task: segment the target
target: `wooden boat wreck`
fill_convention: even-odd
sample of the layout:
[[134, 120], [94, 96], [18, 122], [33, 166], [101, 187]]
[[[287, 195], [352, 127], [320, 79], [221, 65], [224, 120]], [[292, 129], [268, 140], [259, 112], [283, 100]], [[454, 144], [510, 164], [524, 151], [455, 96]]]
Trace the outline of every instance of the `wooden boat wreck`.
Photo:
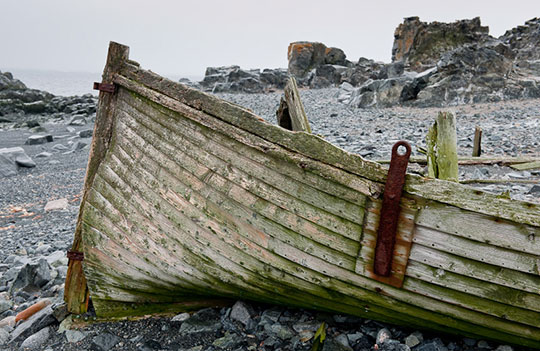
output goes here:
[[222, 304], [237, 298], [350, 314], [391, 323], [540, 348], [540, 205], [507, 199], [456, 183], [407, 174], [403, 188], [389, 275], [377, 274], [374, 267], [378, 227], [388, 169], [347, 152], [310, 133], [290, 131], [268, 123], [246, 109], [146, 71], [128, 59], [128, 47], [111, 42], [102, 82], [92, 147], [66, 283], [65, 298], [71, 313], [85, 313], [90, 298], [98, 316], [110, 318], [187, 310]]

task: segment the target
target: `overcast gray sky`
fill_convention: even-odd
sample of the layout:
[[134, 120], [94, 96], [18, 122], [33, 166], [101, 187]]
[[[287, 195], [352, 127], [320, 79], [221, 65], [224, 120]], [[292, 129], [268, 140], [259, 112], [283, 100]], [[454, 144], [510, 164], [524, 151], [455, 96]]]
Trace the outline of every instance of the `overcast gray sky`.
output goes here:
[[205, 67], [236, 64], [246, 68], [287, 67], [286, 49], [290, 42], [302, 40], [317, 41], [343, 49], [350, 60], [356, 60], [361, 56], [389, 62], [394, 30], [404, 17], [419, 15], [421, 20], [450, 22], [455, 20], [480, 16], [483, 24], [489, 26], [491, 35], [497, 36], [535, 16], [540, 16], [540, 0], [500, 0], [441, 0], [372, 0], [368, 1], [326, 0], [278, 0], [274, 1], [226, 0], [175, 1], [170, 0], [0, 0], [0, 71], [10, 68], [94, 72], [101, 72], [105, 59], [108, 43], [111, 39], [131, 46], [131, 57], [145, 67], [162, 74], [187, 75], [203, 75]]

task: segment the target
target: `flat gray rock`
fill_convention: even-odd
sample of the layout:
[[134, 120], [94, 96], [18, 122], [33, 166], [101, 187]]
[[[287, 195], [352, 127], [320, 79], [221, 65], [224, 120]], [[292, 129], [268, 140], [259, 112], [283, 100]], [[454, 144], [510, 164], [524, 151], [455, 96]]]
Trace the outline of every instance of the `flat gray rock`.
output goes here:
[[[31, 168], [36, 166], [36, 164], [25, 152], [23, 148], [19, 147], [14, 147], [10, 148], [0, 148], [0, 156], [3, 156], [12, 162], [21, 167], [26, 167]], [[0, 162], [1, 164], [5, 163], [5, 159], [2, 163], [1, 159]], [[0, 168], [2, 167], [0, 164]]]
[[0, 346], [3, 345], [5, 345], [9, 339], [9, 334], [4, 328], [0, 328]]
[[49, 327], [45, 327], [36, 333], [30, 336], [24, 340], [20, 347], [20, 350], [42, 350], [41, 346], [49, 339], [50, 333], [50, 329]]
[[108, 333], [103, 333], [101, 334], [96, 336], [92, 339], [92, 343], [93, 349], [100, 351], [107, 351], [113, 348], [119, 341], [120, 343], [120, 338], [112, 334]]
[[18, 342], [24, 339], [42, 329], [56, 322], [53, 313], [51, 306], [48, 306], [43, 309], [32, 316], [26, 321], [18, 325], [15, 329], [11, 334], [11, 342]]
[[66, 330], [65, 334], [66, 338], [66, 340], [70, 343], [76, 343], [83, 340], [85, 337], [86, 339], [87, 334], [77, 330]]
[[18, 168], [15, 162], [11, 160], [7, 157], [4, 155], [0, 154], [0, 176], [3, 177], [9, 177], [17, 175]]
[[28, 137], [25, 143], [27, 145], [33, 145], [44, 144], [48, 142], [52, 142], [53, 140], [53, 136], [49, 134], [50, 135], [45, 135], [35, 134], [37, 135], [32, 135]]

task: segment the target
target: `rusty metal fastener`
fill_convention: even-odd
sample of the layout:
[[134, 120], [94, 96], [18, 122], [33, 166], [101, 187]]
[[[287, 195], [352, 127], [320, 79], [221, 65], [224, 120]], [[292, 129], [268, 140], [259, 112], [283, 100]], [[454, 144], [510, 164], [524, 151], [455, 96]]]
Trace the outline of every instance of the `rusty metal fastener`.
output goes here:
[[106, 92], [113, 93], [116, 91], [116, 87], [115, 84], [111, 83], [104, 83], [94, 82], [93, 87], [94, 90], [97, 90]]
[[83, 261], [84, 259], [84, 254], [85, 253], [76, 251], [70, 250], [67, 253], [67, 258], [71, 260], [78, 261]]
[[[411, 147], [406, 141], [399, 141], [393, 146], [390, 166], [383, 195], [383, 202], [379, 222], [375, 254], [374, 270], [375, 274], [382, 276], [389, 276], [391, 272], [392, 261], [400, 210], [399, 204], [404, 183], [408, 163], [411, 152]], [[406, 149], [406, 153], [400, 154], [398, 150], [401, 145]]]

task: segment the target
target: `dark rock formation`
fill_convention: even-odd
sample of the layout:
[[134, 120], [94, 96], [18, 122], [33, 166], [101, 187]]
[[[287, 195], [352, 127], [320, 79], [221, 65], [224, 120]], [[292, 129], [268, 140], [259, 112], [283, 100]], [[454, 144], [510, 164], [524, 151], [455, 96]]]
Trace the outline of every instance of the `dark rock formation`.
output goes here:
[[[487, 28], [481, 26], [478, 18], [447, 24], [435, 22], [427, 24], [415, 17], [406, 19], [397, 29], [393, 52], [393, 63], [389, 65], [382, 64], [378, 66], [368, 61], [360, 62], [342, 76], [342, 80], [359, 87], [351, 90], [349, 85], [338, 94], [339, 100], [357, 107], [385, 107], [400, 104], [419, 106], [439, 106], [498, 101], [519, 98], [540, 98], [540, 20], [534, 19], [506, 33], [498, 40], [487, 35]], [[419, 73], [414, 71], [419, 69], [426, 69]]]
[[87, 115], [93, 114], [96, 110], [97, 98], [90, 94], [70, 97], [56, 96], [47, 92], [35, 89], [29, 89], [20, 81], [14, 78], [10, 72], [0, 73], [0, 116], [4, 116], [13, 115], [14, 117], [22, 115], [33, 115], [63, 113], [67, 114], [80, 113]]
[[[342, 49], [327, 47], [324, 43], [300, 41], [291, 43], [288, 47], [288, 73], [285, 69], [267, 70], [244, 70], [237, 66], [208, 68], [203, 81], [197, 84], [206, 91], [221, 92], [259, 93], [283, 88], [289, 74], [295, 77], [300, 87], [323, 88], [334, 86], [343, 87], [337, 95], [339, 101], [359, 107], [385, 107], [400, 104], [420, 106], [438, 106], [480, 102], [493, 102], [507, 99], [540, 97], [540, 19], [535, 18], [507, 32], [498, 39], [491, 37], [487, 26], [482, 26], [479, 18], [448, 23], [435, 22], [429, 23], [423, 22], [417, 17], [409, 17], [396, 28], [391, 63], [384, 63], [362, 58], [355, 62], [348, 61]], [[39, 110], [43, 106], [25, 106]]]
[[14, 79], [13, 75], [9, 72], [3, 72], [5, 73], [0, 72], [0, 91], [7, 90], [20, 90], [27, 89], [27, 87], [20, 80]]
[[204, 79], [197, 84], [205, 91], [220, 92], [262, 93], [274, 89], [282, 89], [284, 86], [288, 77], [286, 69], [264, 69], [261, 73], [260, 69], [245, 70], [237, 66], [225, 66], [223, 67], [207, 67]]
[[23, 115], [35, 115], [61, 113], [62, 114], [70, 114], [79, 113], [87, 115], [91, 115], [96, 112], [97, 98], [91, 94], [87, 94], [82, 96], [56, 96], [45, 91], [27, 88], [20, 80], [15, 79], [11, 73], [7, 72], [4, 73], [0, 72], [0, 116], [7, 116], [11, 115], [15, 117]]
[[410, 17], [405, 19], [403, 23], [396, 28], [394, 36], [394, 42], [392, 50], [392, 61], [403, 61], [406, 67], [414, 71], [419, 72], [431, 67], [436, 64], [442, 54], [465, 44], [472, 43], [480, 43], [490, 38], [489, 33], [489, 28], [481, 25], [479, 17], [469, 20], [462, 20], [451, 23], [432, 22], [432, 23], [421, 22], [418, 17]]

